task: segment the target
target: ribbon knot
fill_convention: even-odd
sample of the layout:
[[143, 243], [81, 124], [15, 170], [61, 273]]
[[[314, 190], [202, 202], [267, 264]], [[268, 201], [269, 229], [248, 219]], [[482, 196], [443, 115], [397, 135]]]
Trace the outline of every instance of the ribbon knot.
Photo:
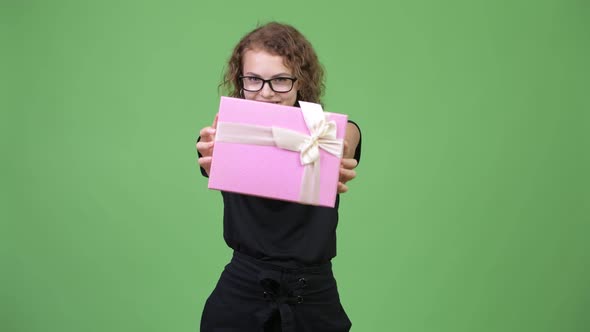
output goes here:
[[313, 163], [319, 158], [319, 138], [317, 134], [313, 134], [309, 139], [306, 139], [299, 150], [300, 151], [300, 155], [301, 165], [305, 165]]

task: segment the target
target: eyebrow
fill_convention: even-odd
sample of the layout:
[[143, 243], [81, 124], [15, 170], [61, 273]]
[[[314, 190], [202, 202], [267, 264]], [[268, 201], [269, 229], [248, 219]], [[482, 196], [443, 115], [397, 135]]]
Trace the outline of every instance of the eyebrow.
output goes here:
[[[274, 75], [269, 78], [271, 79], [279, 77], [292, 77], [292, 75], [287, 73], [280, 73], [275, 75]], [[259, 75], [255, 73], [251, 72], [248, 72], [243, 75], [248, 76], [253, 76], [257, 77], [262, 78], [261, 75]]]

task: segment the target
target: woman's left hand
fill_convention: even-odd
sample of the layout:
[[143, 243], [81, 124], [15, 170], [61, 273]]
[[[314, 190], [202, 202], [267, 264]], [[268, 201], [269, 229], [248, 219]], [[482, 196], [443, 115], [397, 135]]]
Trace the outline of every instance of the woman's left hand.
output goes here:
[[[356, 159], [350, 158], [343, 158], [341, 161], [340, 173], [339, 178], [338, 189], [338, 193], [344, 193], [348, 191], [348, 186], [345, 184], [356, 177], [356, 171], [354, 171], [358, 163]], [[344, 152], [345, 150], [344, 156], [348, 155], [348, 144], [345, 140], [344, 145]]]

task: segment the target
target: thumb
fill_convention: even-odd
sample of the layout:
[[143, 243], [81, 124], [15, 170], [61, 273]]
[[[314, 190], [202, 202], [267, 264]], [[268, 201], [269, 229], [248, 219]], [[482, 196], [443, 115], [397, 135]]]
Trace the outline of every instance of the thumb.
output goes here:
[[219, 114], [217, 113], [215, 116], [214, 121], [212, 125], [212, 126], [215, 130], [217, 128], [218, 118]]
[[348, 156], [349, 150], [349, 146], [347, 141], [345, 139], [344, 142], [343, 153], [343, 157], [344, 157]]

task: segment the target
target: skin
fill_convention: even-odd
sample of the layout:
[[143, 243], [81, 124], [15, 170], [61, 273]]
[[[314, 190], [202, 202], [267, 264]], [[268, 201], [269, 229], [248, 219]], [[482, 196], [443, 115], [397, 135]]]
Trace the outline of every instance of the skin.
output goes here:
[[[265, 79], [269, 79], [277, 77], [293, 77], [291, 69], [286, 67], [281, 56], [271, 54], [263, 50], [249, 50], [244, 53], [242, 71], [244, 76], [256, 76]], [[338, 186], [338, 193], [345, 193], [348, 189], [347, 182], [357, 177], [354, 169], [357, 165], [357, 161], [353, 157], [360, 138], [360, 133], [355, 125], [348, 123], [344, 143], [343, 157], [341, 163], [340, 174]], [[292, 90], [285, 93], [279, 93], [272, 91], [269, 84], [265, 84], [262, 90], [255, 92], [243, 91], [244, 98], [250, 100], [273, 103], [289, 106], [294, 106], [296, 102], [298, 85], [296, 81]], [[215, 135], [217, 124], [217, 115], [212, 125], [201, 129], [200, 134], [201, 140], [196, 144], [196, 148], [202, 156], [198, 161], [200, 166], [204, 168], [207, 174], [209, 174], [214, 146]]]

